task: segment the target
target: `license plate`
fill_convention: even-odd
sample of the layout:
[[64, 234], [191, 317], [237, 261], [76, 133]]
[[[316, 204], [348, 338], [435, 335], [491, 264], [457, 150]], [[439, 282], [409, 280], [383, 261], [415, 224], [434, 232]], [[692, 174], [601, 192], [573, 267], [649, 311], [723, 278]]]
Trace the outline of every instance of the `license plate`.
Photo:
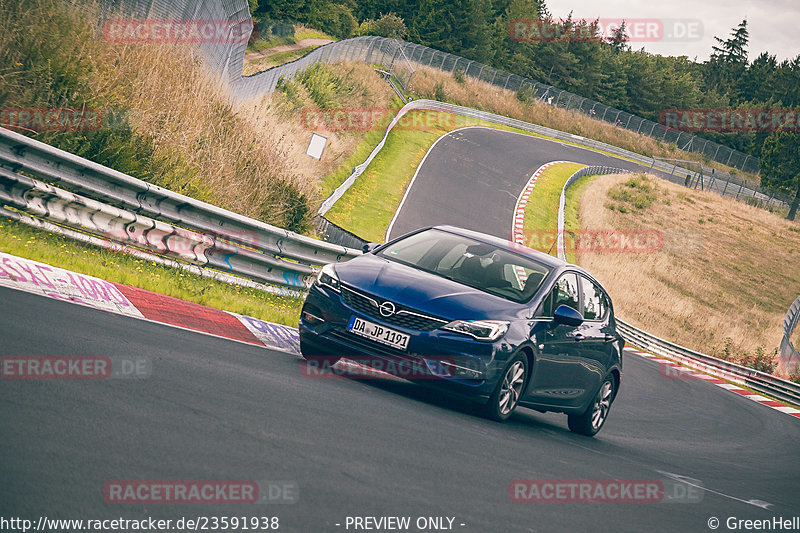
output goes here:
[[406, 350], [410, 336], [395, 330], [352, 316], [348, 326], [348, 330], [355, 334], [359, 335], [400, 350]]

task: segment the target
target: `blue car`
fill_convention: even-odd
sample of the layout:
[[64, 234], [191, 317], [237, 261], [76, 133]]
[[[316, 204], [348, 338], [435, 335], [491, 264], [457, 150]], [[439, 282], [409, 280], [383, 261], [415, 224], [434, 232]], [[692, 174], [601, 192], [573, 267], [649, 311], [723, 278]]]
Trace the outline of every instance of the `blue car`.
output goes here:
[[610, 297], [598, 282], [583, 269], [535, 250], [484, 234], [448, 226], [420, 229], [383, 245], [368, 244], [363, 255], [349, 261], [323, 266], [302, 307], [299, 329], [301, 351], [308, 364], [331, 365], [343, 357], [392, 374], [476, 401], [489, 418], [503, 422], [519, 405], [541, 411], [566, 412], [570, 430], [592, 437], [603, 425], [620, 387], [624, 341], [617, 331]]

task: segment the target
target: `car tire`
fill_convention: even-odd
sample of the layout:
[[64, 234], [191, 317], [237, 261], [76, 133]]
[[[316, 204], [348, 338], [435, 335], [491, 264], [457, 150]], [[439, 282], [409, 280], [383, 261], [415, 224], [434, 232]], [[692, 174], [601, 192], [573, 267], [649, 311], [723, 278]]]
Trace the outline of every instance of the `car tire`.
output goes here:
[[528, 360], [523, 354], [516, 354], [509, 362], [503, 371], [502, 376], [489, 400], [484, 407], [484, 415], [488, 418], [497, 421], [505, 421], [512, 415], [519, 402], [528, 377]]
[[301, 336], [300, 341], [300, 348], [301, 356], [307, 361], [322, 366], [330, 368], [340, 360], [340, 356], [318, 353], [318, 350], [313, 349], [303, 341]]
[[614, 381], [611, 377], [607, 377], [601, 385], [595, 397], [590, 404], [585, 412], [581, 414], [568, 414], [568, 426], [571, 431], [586, 436], [593, 436], [597, 434], [604, 424], [607, 418], [614, 399]]

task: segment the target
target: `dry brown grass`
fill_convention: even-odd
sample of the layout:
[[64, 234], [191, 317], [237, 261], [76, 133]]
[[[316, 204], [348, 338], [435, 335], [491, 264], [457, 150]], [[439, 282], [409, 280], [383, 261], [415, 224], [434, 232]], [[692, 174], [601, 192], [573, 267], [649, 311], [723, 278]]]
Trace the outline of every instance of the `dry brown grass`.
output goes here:
[[288, 157], [289, 143], [281, 137], [279, 130], [270, 124], [249, 120], [230, 104], [226, 91], [199, 63], [187, 47], [157, 45], [120, 45], [106, 48], [106, 63], [118, 65], [102, 82], [125, 93], [125, 102], [133, 110], [136, 130], [151, 137], [158, 152], [180, 154], [187, 164], [198, 172], [197, 179], [211, 192], [216, 203], [245, 215], [268, 220], [280, 220], [285, 207], [276, 202], [282, 197], [281, 188], [288, 184], [307, 194], [312, 191], [311, 182], [302, 178], [297, 162]]
[[[673, 144], [664, 143], [597, 119], [593, 119], [584, 114], [555, 107], [535, 100], [528, 103], [521, 101], [515, 92], [469, 77], [464, 77], [462, 82], [456, 80], [453, 75], [431, 67], [415, 65], [416, 70], [410, 85], [411, 93], [417, 97], [439, 99], [443, 94], [450, 102], [487, 111], [593, 139], [648, 156], [702, 161], [705, 165], [723, 170], [730, 170], [726, 166], [709, 160], [695, 153], [682, 152]], [[757, 181], [757, 176], [737, 171], [738, 175], [744, 175], [749, 179]]]
[[[139, 153], [125, 155], [124, 170], [157, 184], [267, 222], [297, 230], [308, 228], [319, 193], [320, 179], [341, 164], [366, 135], [367, 131], [333, 132], [322, 162], [311, 164], [305, 152], [311, 132], [303, 128], [301, 107], [314, 107], [302, 85], [293, 99], [279, 92], [254, 101], [234, 105], [227, 89], [205, 67], [190, 45], [109, 42], [96, 32], [97, 7], [90, 4], [72, 5], [52, 0], [7, 0], [0, 12], [5, 32], [0, 33], [0, 54], [6, 66], [0, 69], [0, 104], [4, 107], [74, 107], [104, 110], [125, 110], [135, 137], [133, 141], [118, 138], [110, 129], [83, 141], [73, 132], [46, 132], [36, 137], [92, 157], [97, 153], [131, 152], [131, 145], [146, 147]], [[325, 66], [328, 72], [337, 74], [333, 84], [322, 87], [339, 96], [334, 105], [342, 107], [389, 106], [394, 92], [368, 65], [355, 63]], [[120, 163], [120, 158], [106, 158], [108, 162]]]
[[753, 353], [757, 346], [764, 346], [769, 354], [779, 347], [784, 313], [800, 292], [800, 226], [770, 213], [712, 193], [692, 190], [652, 177], [652, 183], [657, 185], [657, 200], [649, 207], [624, 213], [609, 210], [608, 192], [611, 188], [630, 179], [629, 175], [602, 176], [586, 187], [579, 203], [579, 218], [582, 229], [641, 229], [662, 231], [665, 245], [660, 252], [643, 254], [625, 253], [578, 253], [578, 262], [596, 276], [611, 293], [618, 316], [660, 337], [706, 353], [719, 354], [728, 340], [735, 353]]

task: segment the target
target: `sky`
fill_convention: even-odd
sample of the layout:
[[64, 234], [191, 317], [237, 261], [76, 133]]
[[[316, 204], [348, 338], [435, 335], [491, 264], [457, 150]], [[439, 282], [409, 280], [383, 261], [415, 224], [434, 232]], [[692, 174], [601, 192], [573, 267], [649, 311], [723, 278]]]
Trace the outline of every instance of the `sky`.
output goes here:
[[[644, 37], [638, 42], [629, 42], [630, 47], [637, 50], [643, 47], [650, 53], [676, 56], [685, 55], [701, 62], [708, 59], [716, 42], [714, 36], [726, 39], [743, 19], [747, 19], [750, 36], [748, 56], [751, 61], [764, 51], [777, 56], [779, 61], [800, 56], [800, 0], [549, 0], [545, 2], [554, 18], [565, 18], [572, 10], [573, 18], [594, 19], [638, 19], [640, 35]], [[659, 21], [658, 30], [650, 30], [649, 38], [646, 24]]]

